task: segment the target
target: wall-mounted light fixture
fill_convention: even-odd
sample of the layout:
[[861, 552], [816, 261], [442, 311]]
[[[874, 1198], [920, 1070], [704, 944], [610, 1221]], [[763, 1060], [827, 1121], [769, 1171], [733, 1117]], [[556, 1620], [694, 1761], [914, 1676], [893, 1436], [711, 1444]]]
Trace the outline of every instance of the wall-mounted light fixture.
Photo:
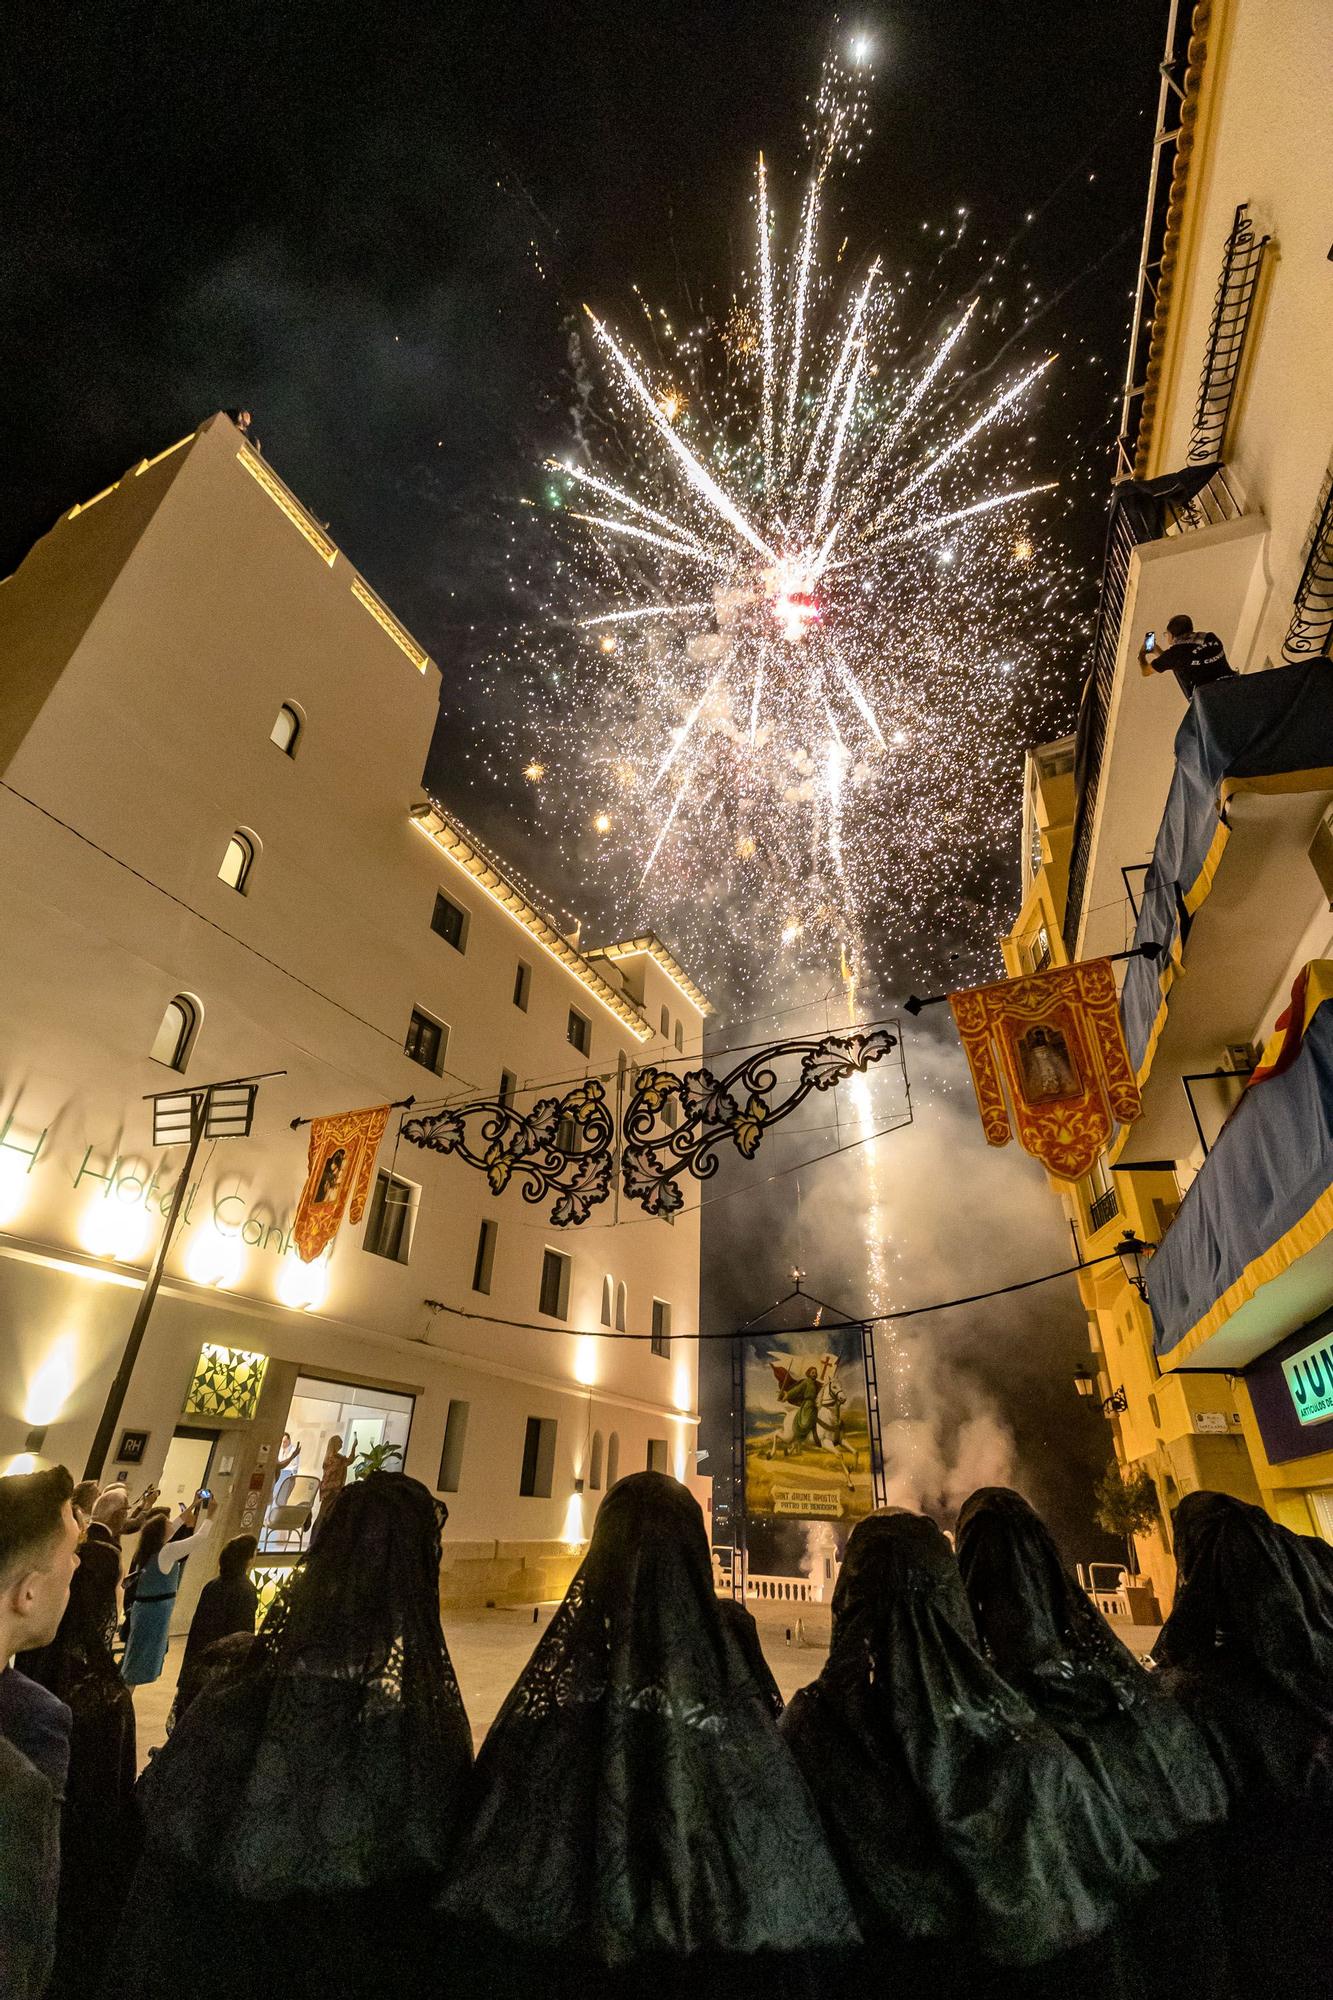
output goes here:
[[1145, 1275], [1146, 1264], [1156, 1247], [1141, 1240], [1130, 1230], [1126, 1230], [1114, 1247], [1125, 1279], [1136, 1291], [1141, 1299], [1147, 1299]]
[[25, 1451], [31, 1453], [41, 1453], [44, 1447], [48, 1426], [40, 1425], [30, 1429], [26, 1435], [24, 1447]]
[[[1128, 1399], [1124, 1387], [1117, 1387], [1112, 1393], [1100, 1401], [1100, 1408], [1105, 1416], [1122, 1413], [1128, 1408]], [[1077, 1394], [1084, 1399], [1094, 1398], [1096, 1393], [1096, 1379], [1088, 1368], [1075, 1369], [1073, 1378]]]

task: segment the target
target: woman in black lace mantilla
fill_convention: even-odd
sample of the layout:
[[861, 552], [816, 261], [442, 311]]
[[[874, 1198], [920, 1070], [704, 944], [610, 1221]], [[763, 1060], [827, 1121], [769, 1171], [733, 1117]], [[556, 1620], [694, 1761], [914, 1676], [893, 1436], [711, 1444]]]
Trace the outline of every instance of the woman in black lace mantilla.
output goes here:
[[821, 1677], [789, 1703], [780, 1726], [815, 1791], [867, 1938], [862, 1990], [889, 1993], [897, 1979], [908, 1991], [944, 1996], [1120, 1993], [1119, 1967], [1109, 1932], [1130, 1897], [1153, 1877], [1116, 1811], [1061, 1740], [982, 1658], [957, 1566], [945, 1535], [928, 1519], [894, 1510], [870, 1516], [854, 1529], [834, 1594], [831, 1650]]
[[665, 1475], [647, 1471], [621, 1480], [602, 1503], [586, 1559], [478, 1755], [471, 1822], [444, 1900], [454, 1940], [455, 1965], [433, 1989], [445, 2000], [454, 1993], [621, 1996], [781, 1995], [836, 1991], [839, 1952], [855, 1941], [854, 1921], [805, 1784], [777, 1734], [767, 1692], [758, 1687], [715, 1596], [702, 1513], [686, 1489]]
[[1227, 1782], [1232, 1808], [1223, 1843], [1220, 1885], [1236, 1985], [1243, 1994], [1280, 1994], [1284, 2000], [1310, 2000], [1327, 1994], [1333, 1957], [1333, 1571], [1326, 1546], [1281, 1527], [1259, 1508], [1217, 1492], [1186, 1495], [1175, 1512], [1176, 1602], [1153, 1650], [1165, 1683], [1191, 1714], [1211, 1746]]
[[471, 1759], [471, 1736], [439, 1622], [439, 1571], [443, 1509], [418, 1481], [397, 1473], [375, 1473], [343, 1491], [309, 1554], [269, 1613], [242, 1666], [201, 1693], [139, 1783], [146, 1847], [106, 1990], [124, 2000], [234, 2000], [241, 1994], [368, 1996], [420, 1990], [435, 1964], [430, 1903], [448, 1858]]
[[1230, 1989], [1210, 1838], [1225, 1816], [1227, 1801], [1221, 1774], [1199, 1730], [1166, 1687], [1134, 1658], [1067, 1570], [1048, 1526], [1022, 1496], [1008, 1488], [982, 1488], [964, 1504], [957, 1522], [957, 1558], [984, 1652], [993, 1665], [1079, 1756], [1163, 1877], [1127, 1928], [1128, 1947], [1145, 2000], [1224, 2000]]

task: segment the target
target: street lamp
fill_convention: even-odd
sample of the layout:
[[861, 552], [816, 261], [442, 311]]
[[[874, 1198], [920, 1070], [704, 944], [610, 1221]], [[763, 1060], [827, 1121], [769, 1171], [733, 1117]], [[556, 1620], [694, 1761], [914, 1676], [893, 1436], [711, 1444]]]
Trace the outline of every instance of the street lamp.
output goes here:
[[[1097, 1384], [1095, 1377], [1087, 1367], [1080, 1367], [1074, 1371], [1073, 1379], [1077, 1394], [1084, 1399], [1095, 1398]], [[1127, 1395], [1123, 1387], [1118, 1387], [1099, 1402], [1103, 1415], [1124, 1413], [1128, 1406]]]
[[1127, 1229], [1115, 1247], [1115, 1254], [1119, 1260], [1124, 1277], [1143, 1300], [1147, 1300], [1145, 1269], [1147, 1261], [1157, 1246], [1146, 1243], [1137, 1237], [1132, 1230]]

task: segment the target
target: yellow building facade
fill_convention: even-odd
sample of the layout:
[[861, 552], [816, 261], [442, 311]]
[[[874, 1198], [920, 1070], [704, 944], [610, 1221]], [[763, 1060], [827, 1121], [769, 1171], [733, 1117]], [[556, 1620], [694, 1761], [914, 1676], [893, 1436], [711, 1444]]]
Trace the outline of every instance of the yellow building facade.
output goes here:
[[[1025, 777], [1022, 902], [1003, 949], [1010, 974], [1157, 945], [1161, 957], [1125, 961], [1120, 1012], [1144, 1110], [1078, 1187], [1053, 1182], [1079, 1247], [1092, 1369], [1119, 1465], [1152, 1477], [1160, 1522], [1137, 1546], [1164, 1610], [1173, 1594], [1170, 1512], [1184, 1492], [1210, 1487], [1260, 1502], [1291, 1527], [1333, 1540], [1333, 1070], [1323, 1053], [1333, 1037], [1333, 825], [1333, 272], [1327, 242], [1333, 171], [1291, 138], [1324, 127], [1333, 95], [1333, 52], [1325, 9], [1309, 0], [1207, 0], [1171, 12], [1150, 170], [1147, 212], [1099, 606], [1076, 736], [1029, 752]], [[1238, 678], [1184, 700], [1171, 676], [1142, 671], [1141, 647], [1179, 614], [1221, 639]], [[1127, 1231], [1148, 1248], [1139, 1294], [1113, 1253]], [[1293, 1018], [1277, 1073], [1254, 1072], [1290, 1004]]]

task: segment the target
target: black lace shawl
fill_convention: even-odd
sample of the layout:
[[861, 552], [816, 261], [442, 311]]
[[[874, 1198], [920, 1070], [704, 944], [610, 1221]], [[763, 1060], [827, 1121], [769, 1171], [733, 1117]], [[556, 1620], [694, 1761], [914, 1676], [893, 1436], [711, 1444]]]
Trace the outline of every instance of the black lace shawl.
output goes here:
[[1026, 1500], [1008, 1488], [982, 1488], [968, 1499], [958, 1517], [957, 1558], [982, 1646], [993, 1665], [1080, 1756], [1125, 1817], [1137, 1843], [1156, 1856], [1223, 1818], [1228, 1800], [1221, 1775], [1198, 1729], [1159, 1681], [1136, 1661], [1064, 1566], [1050, 1531]]
[[781, 1715], [784, 1705], [783, 1697], [763, 1651], [756, 1621], [752, 1613], [739, 1601], [731, 1597], [719, 1597], [718, 1604], [723, 1620], [735, 1637], [753, 1678], [775, 1718]]
[[1056, 1734], [982, 1657], [953, 1553], [940, 1529], [924, 1518], [894, 1510], [869, 1517], [854, 1529], [834, 1595], [831, 1655], [818, 1680], [793, 1698], [780, 1726], [814, 1788], [867, 1932], [916, 1943], [945, 1941], [1010, 1966], [1035, 1966], [1100, 1934], [1152, 1873], [1116, 1812]]
[[778, 1736], [767, 1702], [718, 1606], [702, 1514], [688, 1490], [666, 1475], [648, 1471], [621, 1480], [601, 1503], [588, 1555], [478, 1754], [473, 1817], [443, 1901], [449, 1914], [531, 1953], [621, 1968], [651, 1960], [675, 1963], [702, 1954], [784, 1953], [855, 1943], [855, 1926], [807, 1788]]
[[442, 1511], [421, 1483], [398, 1473], [375, 1473], [344, 1490], [316, 1544], [270, 1610], [240, 1670], [203, 1691], [140, 1781], [139, 1796], [150, 1849], [167, 1856], [198, 1885], [261, 1904], [301, 1895], [326, 1897], [443, 1869], [472, 1760], [470, 1731], [441, 1629], [438, 1589]]
[[1178, 1583], [1174, 1606], [1154, 1649], [1154, 1657], [1208, 1735], [1237, 1795], [1254, 1786], [1299, 1797], [1313, 1790], [1333, 1797], [1333, 1569], [1325, 1546], [1276, 1524], [1262, 1509], [1221, 1493], [1201, 1492], [1185, 1496], [1174, 1515]]

